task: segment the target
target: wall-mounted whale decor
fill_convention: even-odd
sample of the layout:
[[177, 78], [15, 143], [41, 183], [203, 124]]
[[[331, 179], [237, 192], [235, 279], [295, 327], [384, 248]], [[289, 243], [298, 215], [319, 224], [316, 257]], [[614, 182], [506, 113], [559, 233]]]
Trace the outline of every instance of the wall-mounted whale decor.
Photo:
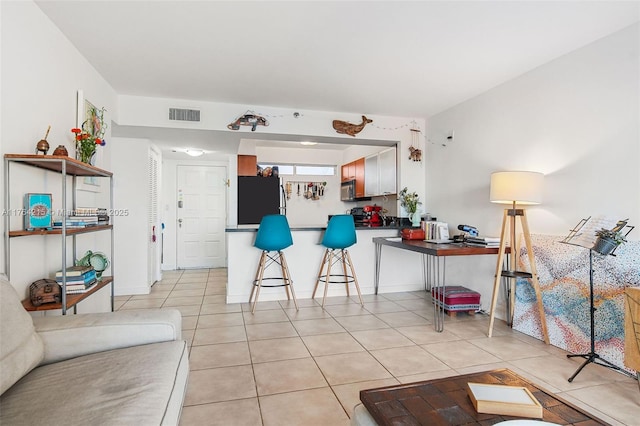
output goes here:
[[337, 133], [350, 135], [354, 137], [358, 133], [363, 130], [366, 124], [374, 122], [370, 119], [363, 115], [362, 118], [362, 123], [358, 124], [354, 124], [339, 120], [333, 120], [333, 127]]

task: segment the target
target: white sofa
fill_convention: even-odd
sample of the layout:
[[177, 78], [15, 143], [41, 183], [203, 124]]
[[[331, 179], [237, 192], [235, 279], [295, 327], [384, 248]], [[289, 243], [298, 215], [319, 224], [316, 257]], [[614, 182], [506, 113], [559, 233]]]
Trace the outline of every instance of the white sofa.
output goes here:
[[189, 370], [187, 344], [181, 338], [181, 316], [178, 310], [146, 310], [33, 318], [25, 311], [15, 290], [9, 282], [0, 278], [0, 425], [178, 425], [186, 389]]

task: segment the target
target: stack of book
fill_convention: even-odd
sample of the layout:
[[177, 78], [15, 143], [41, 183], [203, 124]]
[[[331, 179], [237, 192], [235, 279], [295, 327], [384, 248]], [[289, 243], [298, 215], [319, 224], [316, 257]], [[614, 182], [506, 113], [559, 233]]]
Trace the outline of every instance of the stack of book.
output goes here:
[[441, 240], [448, 240], [449, 238], [448, 224], [446, 222], [430, 221], [425, 221], [424, 224], [425, 236], [425, 240], [429, 241], [434, 240], [438, 241]]
[[[90, 290], [97, 282], [96, 272], [92, 266], [73, 266], [66, 269], [66, 294], [72, 294], [83, 293]], [[56, 271], [56, 281], [62, 285], [63, 279], [63, 271]]]
[[487, 247], [493, 247], [498, 248], [500, 245], [500, 237], [492, 237], [474, 236], [470, 236], [465, 239], [466, 244]]
[[91, 207], [77, 207], [73, 213], [73, 216], [82, 217], [97, 217], [100, 222], [108, 221], [109, 219], [108, 212], [106, 208]]
[[[82, 228], [101, 225], [109, 225], [109, 217], [105, 208], [89, 207], [79, 207], [65, 218], [67, 228]], [[62, 228], [62, 220], [53, 221], [53, 228]]]
[[[84, 218], [76, 218], [72, 216], [66, 217], [66, 228], [71, 229], [84, 228], [88, 226], [92, 226], [91, 221], [84, 220]], [[53, 222], [53, 229], [60, 229], [64, 226], [62, 220], [58, 220]], [[94, 224], [94, 226], [98, 223]]]

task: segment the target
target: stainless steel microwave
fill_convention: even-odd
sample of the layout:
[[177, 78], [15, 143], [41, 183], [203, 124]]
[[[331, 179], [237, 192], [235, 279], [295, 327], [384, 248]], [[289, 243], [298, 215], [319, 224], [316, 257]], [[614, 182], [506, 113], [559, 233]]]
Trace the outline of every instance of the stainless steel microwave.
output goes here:
[[342, 182], [341, 187], [341, 201], [354, 201], [355, 199], [355, 180], [351, 180], [351, 181]]

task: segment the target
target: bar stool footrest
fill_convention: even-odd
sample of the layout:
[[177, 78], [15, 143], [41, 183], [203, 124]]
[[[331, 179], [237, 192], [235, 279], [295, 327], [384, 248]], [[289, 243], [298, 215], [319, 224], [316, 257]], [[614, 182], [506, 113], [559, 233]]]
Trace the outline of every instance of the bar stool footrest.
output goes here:
[[266, 280], [278, 280], [283, 281], [283, 278], [279, 277], [269, 277], [265, 278], [262, 278], [262, 284], [260, 284], [259, 280], [254, 280], [253, 285], [256, 287], [260, 286], [263, 287], [280, 287], [289, 286], [293, 284], [292, 281], [290, 281], [284, 280], [284, 282], [280, 284], [264, 284], [265, 279]]
[[[354, 277], [352, 276], [346, 276], [342, 274], [331, 274], [329, 279], [327, 282], [327, 278], [326, 275], [323, 275], [318, 278], [318, 281], [321, 282], [333, 284], [343, 284], [354, 283], [355, 281]], [[332, 282], [331, 277], [336, 277], [343, 278], [343, 279], [344, 280], [337, 281], [333, 281]], [[344, 277], [345, 278], [347, 278], [345, 281]]]

